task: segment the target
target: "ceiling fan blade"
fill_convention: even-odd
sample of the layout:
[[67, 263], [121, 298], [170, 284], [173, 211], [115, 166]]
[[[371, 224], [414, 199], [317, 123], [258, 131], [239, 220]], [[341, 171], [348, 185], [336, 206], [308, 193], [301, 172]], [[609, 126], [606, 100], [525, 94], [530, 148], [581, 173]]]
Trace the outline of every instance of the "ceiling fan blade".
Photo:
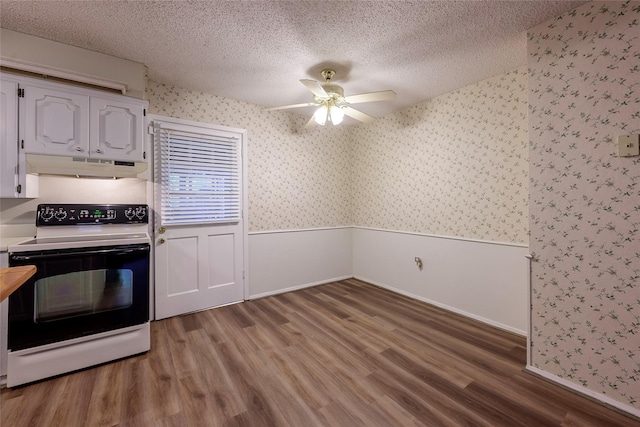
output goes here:
[[308, 122], [306, 124], [304, 128], [307, 129], [309, 129], [315, 127], [317, 124], [313, 115]]
[[357, 110], [350, 107], [344, 107], [342, 109], [345, 115], [346, 115], [359, 121], [366, 123], [371, 123], [376, 120], [376, 118], [367, 114]]
[[295, 104], [283, 106], [267, 108], [266, 108], [261, 111], [271, 111], [282, 110], [286, 109], [299, 108], [312, 106], [316, 106], [319, 104], [315, 103], [304, 103], [300, 104]]
[[311, 92], [319, 98], [323, 99], [327, 99], [330, 97], [329, 96], [319, 82], [318, 82], [314, 80], [305, 79], [301, 79], [300, 82], [306, 86]]
[[390, 89], [385, 91], [374, 92], [348, 96], [344, 98], [347, 103], [352, 104], [358, 103], [380, 101], [387, 100], [391, 100], [396, 98], [396, 93]]

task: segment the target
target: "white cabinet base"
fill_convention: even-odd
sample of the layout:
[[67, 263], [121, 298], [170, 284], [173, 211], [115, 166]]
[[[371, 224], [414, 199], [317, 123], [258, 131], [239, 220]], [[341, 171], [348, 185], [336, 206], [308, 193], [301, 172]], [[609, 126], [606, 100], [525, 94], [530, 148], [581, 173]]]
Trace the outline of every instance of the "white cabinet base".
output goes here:
[[10, 351], [8, 355], [7, 378], [7, 386], [11, 387], [66, 373], [129, 356], [148, 351], [150, 347], [150, 325], [148, 321], [144, 324], [51, 344], [17, 351]]

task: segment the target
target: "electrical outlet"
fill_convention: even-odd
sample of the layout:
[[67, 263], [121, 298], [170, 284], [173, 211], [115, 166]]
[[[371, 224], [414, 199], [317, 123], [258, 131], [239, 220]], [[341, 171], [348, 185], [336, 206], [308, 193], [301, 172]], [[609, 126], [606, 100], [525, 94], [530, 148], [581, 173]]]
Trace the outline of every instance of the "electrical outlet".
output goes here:
[[618, 137], [618, 157], [627, 157], [636, 156], [640, 155], [640, 135], [622, 135]]

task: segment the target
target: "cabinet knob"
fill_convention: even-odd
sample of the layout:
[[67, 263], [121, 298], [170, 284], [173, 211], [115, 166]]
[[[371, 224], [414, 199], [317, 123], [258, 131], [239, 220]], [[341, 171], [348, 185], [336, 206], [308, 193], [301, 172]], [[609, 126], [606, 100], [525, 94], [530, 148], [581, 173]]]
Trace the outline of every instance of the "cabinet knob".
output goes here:
[[165, 243], [165, 239], [163, 238], [158, 239], [158, 244], [162, 244]]
[[76, 148], [75, 146], [75, 150], [79, 152], [80, 152], [84, 151], [82, 147], [77, 146]]
[[100, 154], [104, 152], [100, 149], [96, 149], [96, 153]]

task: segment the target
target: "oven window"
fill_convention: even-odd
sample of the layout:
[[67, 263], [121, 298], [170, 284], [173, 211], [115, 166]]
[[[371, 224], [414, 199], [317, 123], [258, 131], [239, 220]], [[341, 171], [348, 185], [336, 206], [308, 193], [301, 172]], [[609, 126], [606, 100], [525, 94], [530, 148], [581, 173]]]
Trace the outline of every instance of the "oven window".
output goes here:
[[52, 276], [40, 279], [35, 282], [35, 304], [34, 321], [38, 323], [126, 308], [130, 307], [133, 302], [133, 271], [129, 269], [96, 269]]

